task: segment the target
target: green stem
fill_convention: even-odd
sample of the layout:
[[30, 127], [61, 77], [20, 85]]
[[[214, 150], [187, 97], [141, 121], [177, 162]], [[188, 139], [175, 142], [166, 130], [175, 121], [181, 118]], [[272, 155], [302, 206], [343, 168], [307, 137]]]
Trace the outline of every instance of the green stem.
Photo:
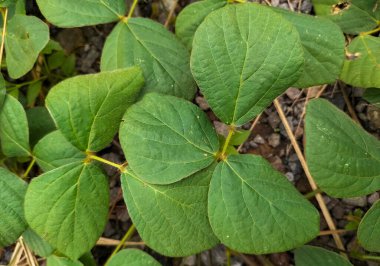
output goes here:
[[316, 196], [317, 194], [322, 193], [322, 190], [319, 188], [318, 188], [314, 190], [304, 195], [304, 196], [306, 199], [310, 199]]
[[34, 157], [33, 158], [29, 164], [28, 167], [23, 175], [23, 179], [27, 178], [30, 172], [36, 161]]
[[8, 8], [5, 8], [5, 10], [1, 8], [1, 12], [3, 20], [2, 38], [1, 42], [0, 51], [0, 68], [1, 68], [3, 56], [4, 51], [5, 39], [7, 23], [8, 12]]
[[227, 266], [231, 266], [231, 251], [226, 247], [225, 246], [226, 258], [226, 264]]
[[376, 33], [380, 31], [380, 27], [377, 28], [370, 31], [360, 33], [360, 36], [371, 35], [374, 33]]
[[138, 0], [134, 0], [132, 5], [127, 16], [124, 21], [125, 22], [127, 22], [129, 18], [131, 18], [136, 7], [138, 3]]
[[235, 131], [235, 127], [231, 126], [229, 130], [228, 135], [224, 143], [224, 145], [221, 153], [221, 157], [224, 157], [225, 155], [225, 153], [228, 147], [232, 137]]
[[105, 264], [106, 265], [108, 264], [110, 260], [125, 244], [132, 236], [135, 233], [136, 229], [134, 225], [133, 223], [126, 233], [111, 255], [110, 256]]
[[89, 153], [87, 156], [87, 160], [95, 160], [103, 163], [114, 167], [120, 170], [120, 172], [123, 172], [125, 167], [124, 165], [121, 165], [110, 161]]
[[44, 80], [48, 78], [47, 76], [43, 76], [43, 77], [30, 81], [18, 84], [11, 84], [15, 86], [13, 86], [7, 89], [10, 90], [8, 91], [20, 88], [24, 86], [30, 85], [42, 80]]

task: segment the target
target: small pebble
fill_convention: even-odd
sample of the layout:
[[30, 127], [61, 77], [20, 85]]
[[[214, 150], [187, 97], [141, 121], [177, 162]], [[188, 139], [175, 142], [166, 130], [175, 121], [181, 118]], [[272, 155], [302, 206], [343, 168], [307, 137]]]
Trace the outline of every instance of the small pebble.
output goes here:
[[210, 107], [208, 103], [207, 102], [204, 97], [198, 96], [197, 96], [195, 100], [198, 105], [202, 110], [206, 110], [210, 109]]
[[379, 200], [379, 193], [377, 192], [374, 193], [368, 196], [368, 200], [367, 198], [368, 203], [372, 205], [373, 204], [378, 200]]
[[265, 142], [264, 138], [261, 137], [261, 135], [257, 134], [253, 140], [255, 143], [260, 144], [264, 144]]
[[290, 182], [295, 182], [295, 178], [293, 173], [291, 172], [287, 172], [285, 175]]
[[367, 204], [367, 199], [364, 195], [363, 197], [356, 197], [343, 199], [342, 201], [347, 204], [352, 206], [365, 207]]
[[273, 112], [268, 115], [268, 121], [269, 125], [273, 128], [271, 129], [277, 129], [281, 121], [277, 113], [275, 112]]
[[276, 133], [272, 133], [269, 137], [268, 140], [268, 144], [273, 147], [275, 148], [276, 147], [280, 145], [280, 135]]
[[299, 89], [291, 87], [292, 88], [288, 88], [285, 93], [291, 100], [297, 100], [295, 99], [299, 98], [300, 94], [301, 93], [303, 92], [299, 90]]

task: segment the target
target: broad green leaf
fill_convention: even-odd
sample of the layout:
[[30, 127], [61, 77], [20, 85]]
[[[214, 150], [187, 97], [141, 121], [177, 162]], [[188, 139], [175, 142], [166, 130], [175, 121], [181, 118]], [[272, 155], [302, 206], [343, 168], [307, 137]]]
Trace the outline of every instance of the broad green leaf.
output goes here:
[[376, 138], [369, 134], [353, 121], [349, 117], [326, 100], [320, 99], [311, 101], [307, 107], [305, 126], [306, 142], [305, 151], [308, 164], [311, 173], [320, 188], [332, 197], [353, 197], [369, 194], [380, 189], [380, 143]]
[[27, 184], [18, 177], [4, 168], [0, 168], [0, 239], [0, 247], [4, 247], [14, 243], [21, 235], [26, 229], [27, 225], [24, 216], [24, 212], [23, 208], [25, 193], [27, 188]]
[[272, 168], [268, 162], [261, 157], [250, 155], [230, 155], [225, 161], [221, 161], [216, 168], [212, 177], [209, 191], [208, 206], [209, 217], [212, 229], [223, 244], [238, 252], [260, 254], [282, 252], [302, 245], [317, 236], [319, 232], [319, 213], [287, 180], [284, 176]]
[[311, 246], [305, 245], [305, 246], [298, 248], [294, 251], [295, 257], [295, 266], [349, 266], [353, 265], [345, 258], [334, 252], [329, 251], [325, 249], [318, 247]]
[[230, 140], [229, 144], [233, 146], [237, 146], [242, 144], [248, 139], [251, 134], [251, 131], [249, 130], [237, 130], [232, 136]]
[[126, 113], [120, 128], [119, 136], [122, 147], [130, 166], [136, 174], [146, 182], [157, 184], [169, 184], [180, 180], [210, 165], [214, 160], [219, 147], [218, 138], [213, 128], [206, 115], [195, 105], [185, 100], [172, 96], [167, 96], [154, 93], [149, 93], [142, 100], [130, 108]]
[[198, 27], [202, 23], [206, 16], [210, 14], [211, 12], [227, 5], [227, 0], [205, 0], [193, 3], [192, 3], [184, 8], [179, 14], [176, 20], [175, 29], [176, 36], [182, 41], [188, 50], [191, 50], [194, 35]]
[[224, 123], [229, 124], [241, 125], [247, 122], [260, 113], [278, 96], [297, 81], [301, 74], [304, 60], [302, 47], [298, 32], [294, 26], [280, 15], [266, 7], [252, 3], [229, 5], [211, 13], [198, 28], [194, 37], [191, 59], [191, 68], [194, 76], [201, 90], [214, 112]]
[[0, 111], [0, 135], [1, 147], [4, 154], [9, 157], [20, 157], [25, 156], [25, 157], [30, 155], [29, 139], [28, 124], [26, 114], [22, 105], [18, 100], [11, 96], [7, 95], [5, 99], [4, 103]]
[[68, 79], [60, 83], [51, 89], [46, 100], [46, 105], [61, 132], [74, 146], [83, 151], [87, 151], [96, 152], [106, 147], [112, 140], [118, 129], [123, 115], [128, 107], [134, 103], [138, 95], [143, 84], [143, 79], [141, 71], [139, 67], [135, 67], [126, 69], [96, 74], [84, 75]]
[[47, 258], [47, 266], [83, 266], [82, 262], [70, 260], [69, 258], [54, 256], [56, 255], [52, 255]]
[[364, 93], [363, 98], [371, 104], [379, 108], [380, 108], [380, 89], [378, 88], [367, 88]]
[[48, 134], [37, 143], [34, 148], [33, 154], [39, 166], [46, 172], [65, 165], [75, 162], [83, 162], [87, 155], [79, 150], [68, 141], [65, 138], [59, 130], [57, 130]]
[[49, 29], [47, 25], [35, 16], [15, 15], [8, 23], [6, 36], [5, 37], [5, 41], [6, 61], [8, 72], [11, 78], [16, 79], [21, 77], [33, 68], [35, 62], [39, 54], [48, 42], [49, 40]]
[[316, 12], [318, 16], [322, 16], [327, 18], [338, 24], [345, 33], [352, 34], [359, 34], [357, 33], [368, 31], [376, 27], [380, 18], [380, 8], [377, 0], [352, 0], [348, 1], [336, 0], [312, 0]]
[[212, 248], [219, 242], [213, 233], [207, 217], [207, 197], [210, 180], [214, 167], [210, 167], [174, 184], [166, 185], [152, 185], [145, 182], [130, 171], [122, 175], [122, 186], [124, 194], [124, 198], [130, 215], [141, 237], [148, 246], [160, 253], [172, 257], [182, 257], [197, 253]]
[[156, 261], [156, 260], [146, 253], [140, 250], [136, 249], [124, 249], [112, 257], [108, 264], [108, 266], [160, 266], [161, 264]]
[[0, 111], [2, 107], [5, 99], [6, 93], [6, 86], [5, 81], [1, 73], [0, 74]]
[[357, 233], [359, 242], [366, 250], [374, 252], [380, 252], [380, 226], [379, 228], [380, 220], [380, 201], [377, 201], [369, 210], [365, 215], [361, 221], [359, 225], [358, 231]]
[[28, 121], [29, 129], [29, 137], [30, 145], [33, 146], [43, 137], [56, 129], [54, 122], [51, 117], [48, 111], [45, 107], [33, 107], [35, 108], [27, 109], [26, 113]]
[[292, 86], [304, 88], [317, 85], [331, 83], [338, 79], [344, 60], [345, 39], [343, 34], [339, 27], [327, 19], [298, 13], [292, 12], [279, 8], [273, 8], [271, 9], [284, 16], [283, 17], [294, 25], [299, 33], [304, 52], [305, 60], [303, 68], [303, 72], [300, 79]]
[[151, 92], [157, 92], [181, 97], [189, 100], [193, 98], [196, 90], [196, 85], [191, 74], [189, 64], [189, 54], [185, 47], [181, 44], [177, 38], [162, 25], [149, 19], [143, 18], [130, 18], [127, 23], [123, 22], [119, 22], [108, 37], [103, 50], [101, 61], [101, 71], [111, 70], [138, 65], [142, 68], [144, 74], [145, 82], [144, 93]]
[[123, 17], [126, 11], [125, 0], [87, 0], [83, 1], [71, 0], [37, 0], [37, 3], [42, 13], [48, 21], [57, 26], [62, 27], [77, 27], [101, 24], [116, 21]]
[[38, 81], [38, 82], [33, 83], [28, 86], [27, 91], [27, 106], [33, 106], [36, 100], [42, 89], [42, 81]]
[[73, 163], [61, 167], [46, 173], [32, 180], [28, 188], [25, 198], [25, 216], [28, 223], [32, 229], [60, 252], [73, 260], [77, 259], [92, 248], [103, 231], [107, 221], [108, 211], [109, 196], [107, 179], [100, 168], [93, 164]]
[[376, 37], [368, 35], [364, 36], [359, 36], [354, 39], [347, 48], [347, 57], [344, 63], [340, 78], [345, 82], [351, 85], [366, 88], [373, 87], [380, 88], [380, 37]]
[[51, 255], [54, 251], [54, 248], [48, 243], [33, 231], [32, 229], [28, 228], [22, 235], [24, 240], [27, 245], [33, 252], [39, 256], [43, 257], [47, 257]]

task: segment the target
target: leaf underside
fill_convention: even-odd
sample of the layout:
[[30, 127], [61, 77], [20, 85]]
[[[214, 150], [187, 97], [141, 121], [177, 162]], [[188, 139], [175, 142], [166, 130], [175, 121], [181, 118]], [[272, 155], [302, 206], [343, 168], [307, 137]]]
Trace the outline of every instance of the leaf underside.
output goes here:
[[365, 215], [362, 219], [359, 225], [358, 232], [357, 232], [359, 243], [367, 250], [373, 252], [380, 252], [380, 230], [379, 226], [380, 222], [380, 201], [377, 201], [370, 209]]
[[298, 248], [294, 251], [295, 257], [295, 262], [296, 266], [349, 266], [353, 266], [347, 259], [343, 257], [338, 254], [319, 247], [305, 245], [304, 247]]
[[160, 266], [161, 264], [156, 261], [156, 260], [146, 253], [140, 250], [136, 249], [124, 249], [119, 252], [112, 257], [108, 264], [108, 266]]

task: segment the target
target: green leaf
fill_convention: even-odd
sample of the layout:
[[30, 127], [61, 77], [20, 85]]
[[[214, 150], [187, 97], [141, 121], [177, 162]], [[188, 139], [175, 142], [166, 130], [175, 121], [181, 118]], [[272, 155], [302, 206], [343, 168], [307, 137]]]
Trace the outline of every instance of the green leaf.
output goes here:
[[283, 175], [273, 169], [269, 163], [261, 157], [250, 155], [230, 155], [225, 161], [221, 161], [216, 168], [212, 177], [209, 191], [208, 210], [211, 226], [215, 234], [225, 245], [238, 252], [260, 254], [282, 252], [302, 245], [317, 236], [319, 232], [319, 213], [287, 180]]
[[251, 133], [251, 131], [249, 130], [237, 130], [232, 136], [229, 143], [230, 145], [237, 146], [243, 144], [249, 137]]
[[311, 246], [305, 245], [305, 246], [298, 248], [294, 251], [295, 257], [295, 265], [298, 266], [352, 266], [352, 264], [345, 258], [334, 252], [329, 251], [325, 249], [318, 247]]
[[0, 138], [2, 150], [4, 154], [9, 157], [25, 157], [30, 155], [29, 139], [28, 124], [26, 114], [22, 105], [18, 100], [11, 96], [7, 95], [3, 105], [1, 110], [0, 108]]
[[28, 188], [25, 198], [25, 216], [28, 223], [32, 229], [60, 252], [72, 259], [75, 260], [88, 251], [93, 247], [103, 231], [107, 221], [109, 197], [108, 184], [106, 177], [100, 168], [93, 164], [73, 163], [61, 167], [46, 173], [32, 180]]
[[359, 243], [367, 250], [373, 252], [380, 252], [380, 229], [379, 225], [380, 221], [380, 201], [377, 201], [369, 210], [365, 215], [361, 221], [359, 225], [358, 232], [357, 232]]
[[59, 130], [57, 130], [48, 134], [37, 143], [34, 148], [33, 153], [39, 166], [46, 172], [65, 165], [75, 162], [82, 162], [86, 159], [86, 154], [82, 152], [65, 139], [65, 138]]
[[24, 212], [23, 208], [25, 193], [28, 185], [24, 182], [17, 176], [7, 170], [3, 168], [0, 168], [0, 239], [0, 247], [4, 247], [14, 243], [21, 235], [26, 229], [27, 225], [24, 216]]
[[339, 27], [327, 19], [298, 13], [292, 12], [279, 8], [273, 8], [273, 10], [280, 14], [295, 26], [300, 36], [304, 52], [305, 60], [303, 68], [303, 72], [300, 78], [293, 86], [297, 87], [306, 88], [312, 86], [331, 83], [338, 79], [343, 65], [345, 48], [345, 38]]
[[5, 41], [6, 61], [8, 72], [11, 78], [16, 79], [21, 77], [33, 68], [35, 62], [39, 54], [48, 42], [49, 40], [49, 29], [47, 25], [35, 16], [16, 15], [8, 22], [7, 33], [5, 37]]
[[299, 79], [304, 61], [302, 44], [296, 29], [286, 20], [267, 7], [252, 3], [229, 5], [211, 13], [198, 28], [194, 37], [191, 59], [191, 68], [194, 76], [201, 90], [214, 112], [224, 123], [229, 124], [241, 125], [247, 122], [260, 113], [278, 96]]
[[35, 107], [27, 110], [26, 113], [28, 121], [29, 129], [29, 135], [30, 145], [33, 146], [43, 137], [56, 129], [54, 122], [51, 117], [47, 109], [44, 107], [38, 106], [40, 107]]
[[202, 1], [196, 2], [188, 5], [181, 11], [176, 19], [175, 30], [176, 35], [186, 47], [189, 50], [191, 50], [194, 35], [197, 29], [206, 17], [208, 15], [213, 11], [223, 7], [228, 4], [226, 0], [206, 0]]
[[0, 111], [2, 107], [5, 100], [6, 94], [6, 86], [5, 81], [1, 73], [0, 74]]
[[33, 231], [32, 229], [28, 228], [22, 235], [24, 240], [27, 245], [33, 252], [39, 256], [43, 257], [47, 257], [51, 255], [54, 251], [54, 248], [48, 243]]
[[116, 254], [116, 255], [112, 257], [108, 264], [108, 266], [160, 266], [161, 264], [156, 261], [156, 260], [146, 253], [140, 250], [136, 249], [124, 249]]
[[61, 132], [74, 146], [83, 151], [87, 151], [96, 152], [106, 147], [112, 140], [118, 130], [121, 119], [127, 108], [134, 103], [138, 95], [143, 84], [143, 78], [139, 66], [127, 69], [79, 76], [65, 80], [52, 88], [46, 100], [46, 105]]
[[62, 27], [77, 27], [101, 24], [116, 21], [123, 17], [126, 12], [125, 0], [88, 0], [84, 1], [70, 0], [60, 1], [62, 0], [37, 0], [37, 3], [42, 13], [48, 21], [57, 26]]
[[336, 0], [312, 0], [316, 12], [318, 16], [322, 16], [327, 18], [331, 20], [340, 26], [343, 31], [348, 34], [359, 34], [357, 33], [368, 31], [376, 27], [380, 18], [380, 9], [378, 6], [378, 0], [352, 0], [348, 1]]
[[122, 187], [129, 214], [141, 237], [147, 245], [161, 254], [172, 257], [182, 257], [197, 253], [212, 248], [219, 242], [213, 233], [207, 217], [207, 197], [211, 175], [214, 167], [210, 167], [174, 184], [166, 185], [152, 185], [145, 182], [130, 171], [122, 175]]
[[379, 108], [380, 108], [380, 89], [378, 88], [367, 88], [364, 93], [363, 98], [371, 104]]
[[178, 39], [162, 25], [149, 19], [143, 18], [130, 18], [127, 23], [123, 22], [118, 23], [107, 39], [103, 51], [101, 61], [101, 71], [110, 70], [137, 65], [140, 65], [143, 71], [145, 79], [145, 86], [142, 93], [153, 92], [157, 92], [176, 96], [188, 99], [193, 99], [196, 89], [196, 85], [190, 71], [189, 60], [189, 54], [185, 47], [180, 43]]
[[365, 195], [376, 191], [380, 189], [380, 143], [376, 138], [369, 134], [353, 121], [349, 117], [326, 100], [319, 99], [311, 101], [307, 107], [305, 126], [306, 142], [305, 151], [308, 164], [311, 173], [320, 188], [332, 197], [352, 197]]
[[54, 256], [56, 255], [52, 255], [47, 258], [47, 266], [83, 266], [82, 262], [70, 260], [69, 258]]
[[27, 106], [33, 106], [36, 100], [42, 89], [42, 81], [37, 81], [37, 82], [30, 84], [27, 89]]
[[342, 71], [340, 76], [341, 80], [351, 85], [366, 88], [373, 87], [380, 88], [380, 38], [368, 35], [364, 36], [359, 36], [354, 39], [347, 48], [348, 52], [348, 58], [346, 58]]
[[215, 160], [215, 156], [219, 147], [218, 139], [214, 129], [206, 116], [199, 107], [185, 100], [176, 97], [150, 93], [145, 96], [142, 100], [130, 108], [126, 113], [120, 128], [119, 136], [122, 147], [130, 166], [137, 175], [143, 180], [150, 183], [159, 184], [169, 184], [180, 180], [208, 166]]

